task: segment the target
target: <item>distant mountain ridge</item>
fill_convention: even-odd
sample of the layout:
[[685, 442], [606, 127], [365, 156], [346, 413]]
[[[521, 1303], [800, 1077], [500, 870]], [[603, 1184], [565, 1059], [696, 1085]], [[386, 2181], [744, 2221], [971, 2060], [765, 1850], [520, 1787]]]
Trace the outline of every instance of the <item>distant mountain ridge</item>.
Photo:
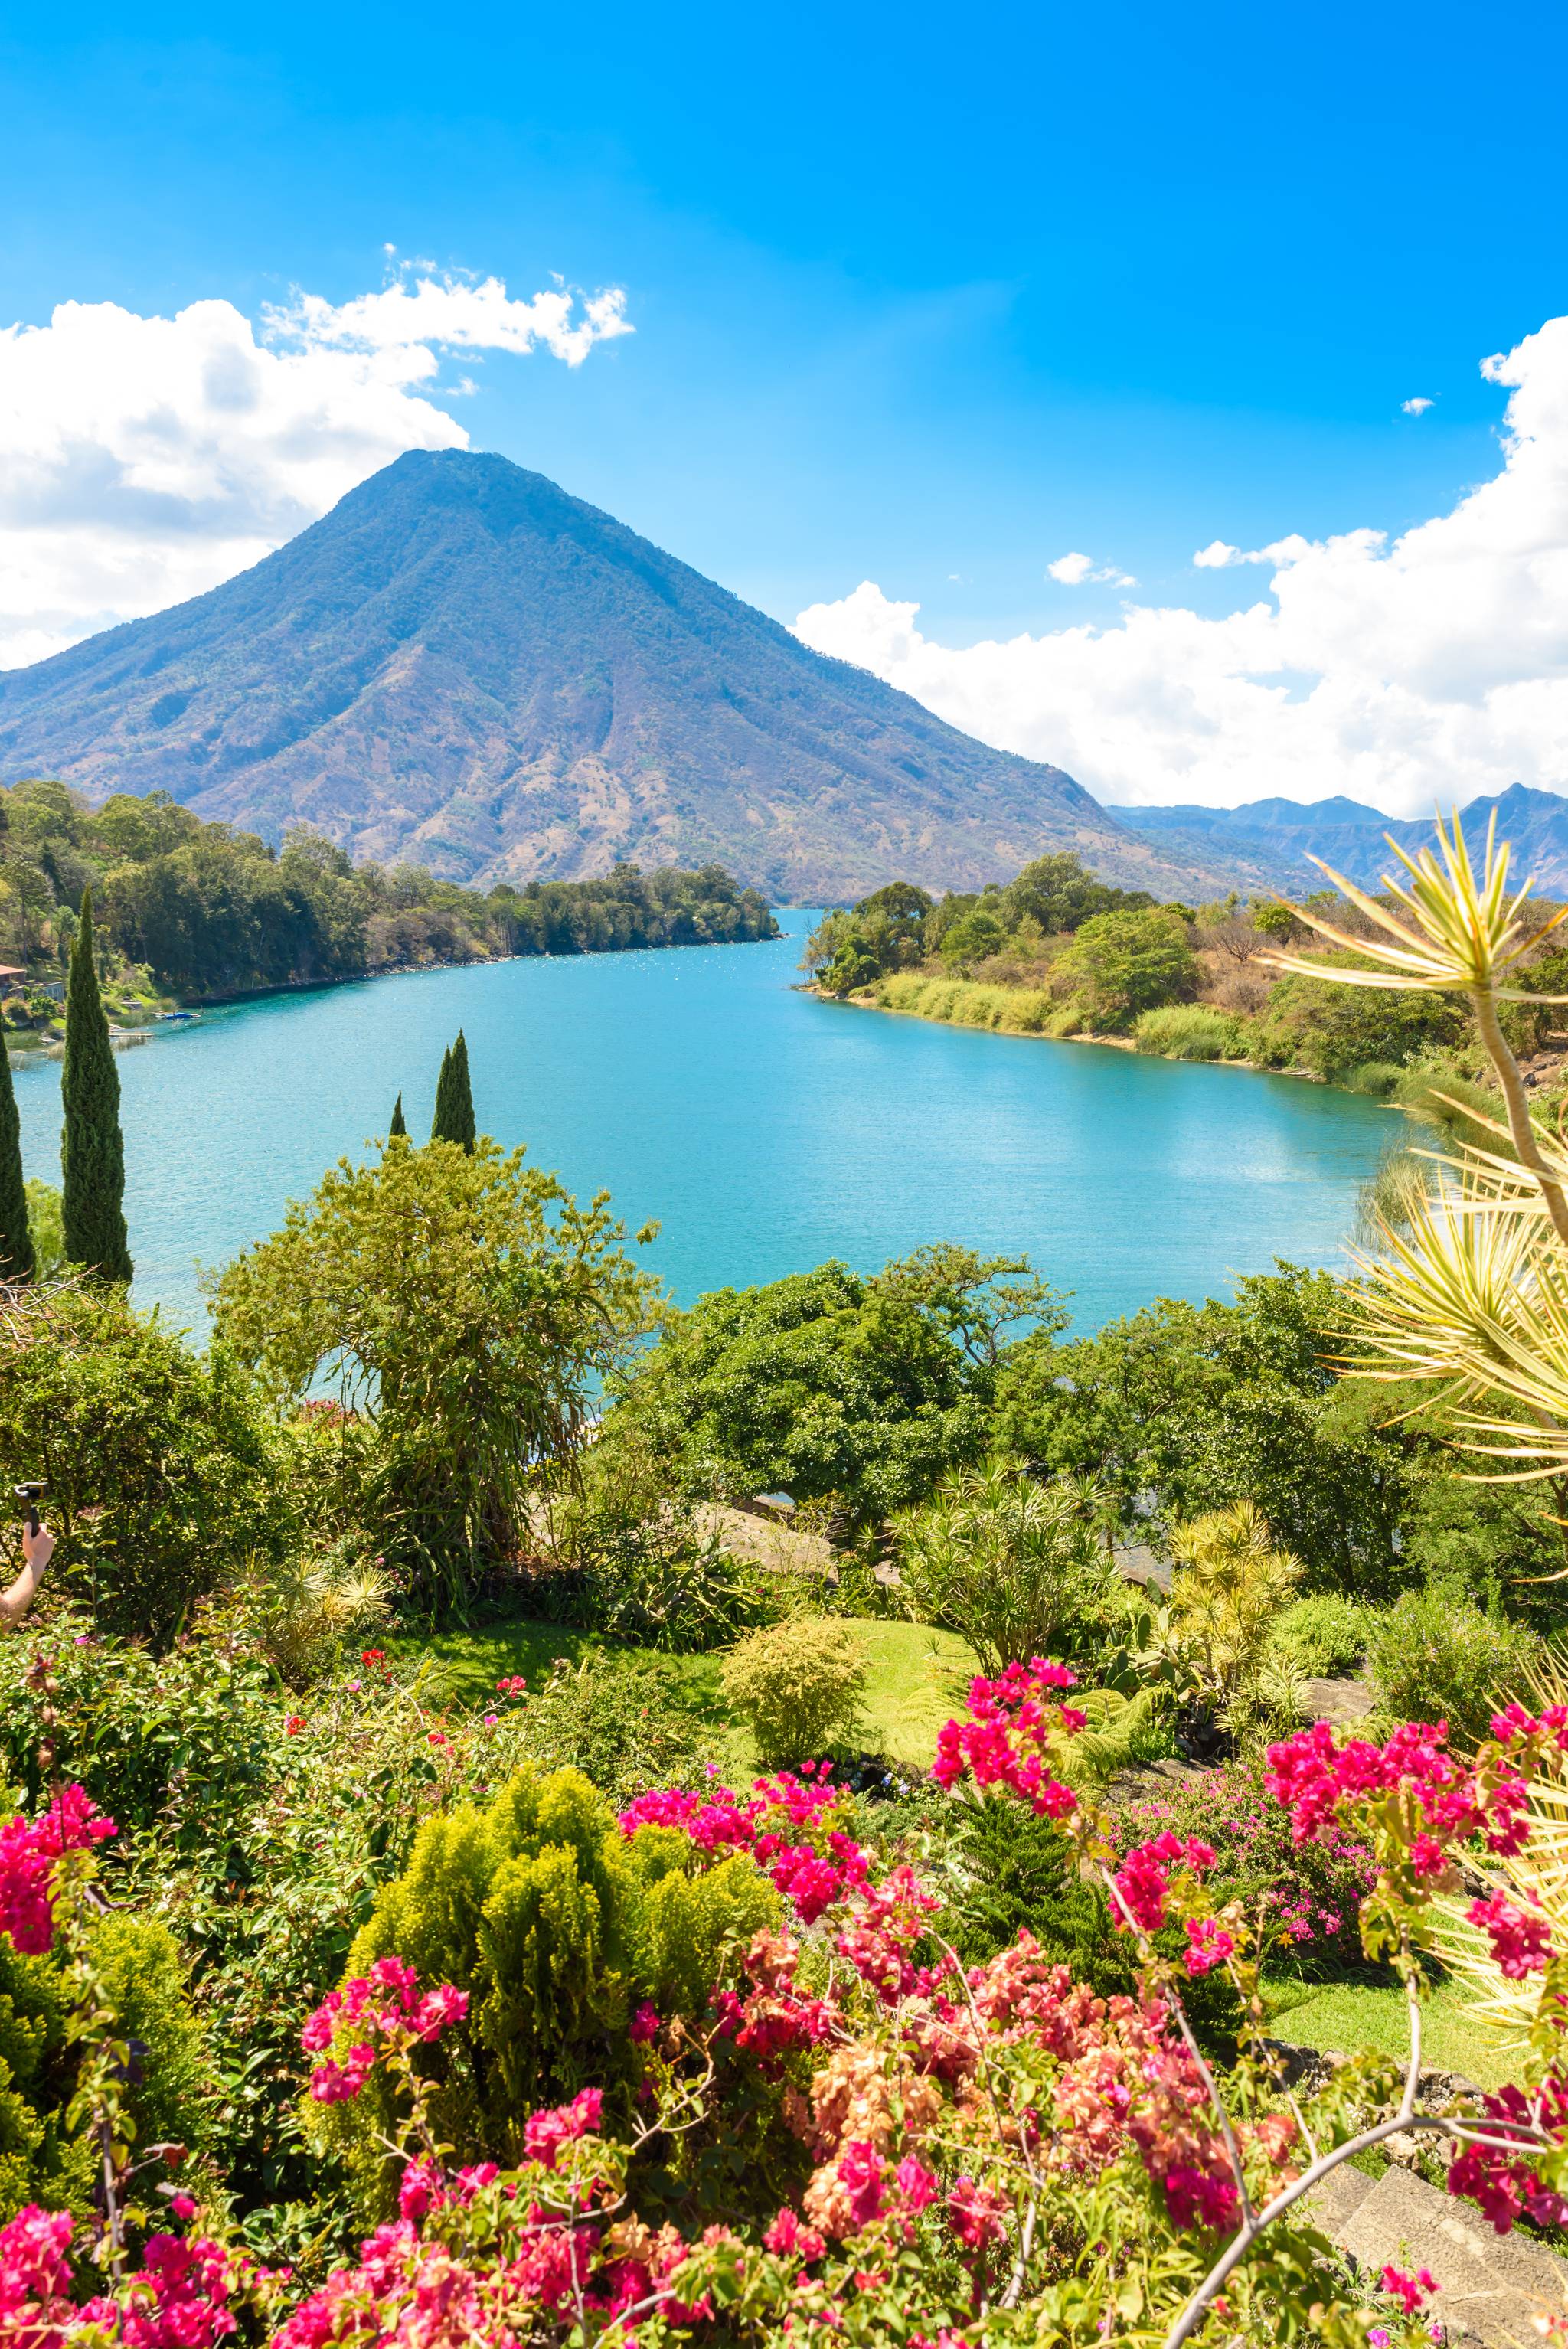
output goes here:
[[1228, 869], [1183, 840], [1153, 840], [1107, 812], [1061, 770], [982, 745], [869, 673], [816, 653], [769, 617], [544, 478], [490, 454], [414, 451], [360, 484], [324, 518], [247, 572], [180, 606], [118, 627], [28, 668], [0, 674], [0, 780], [54, 774], [94, 797], [162, 788], [200, 813], [279, 838], [290, 822], [305, 821], [358, 855], [417, 861], [469, 884], [592, 875], [625, 858], [645, 864], [720, 863], [777, 900], [845, 901], [899, 876], [941, 890], [1004, 879], [1042, 852], [1073, 849], [1110, 881], [1189, 899], [1223, 886]]
[[[1177, 854], [1212, 861], [1228, 866], [1237, 888], [1267, 887], [1293, 896], [1326, 885], [1309, 859], [1314, 854], [1361, 887], [1376, 888], [1384, 874], [1401, 871], [1387, 843], [1390, 837], [1409, 854], [1433, 841], [1433, 819], [1397, 820], [1341, 795], [1305, 805], [1274, 797], [1226, 810], [1187, 805], [1114, 809]], [[1479, 857], [1491, 814], [1496, 812], [1499, 836], [1513, 845], [1513, 870], [1521, 880], [1531, 874], [1544, 892], [1568, 894], [1568, 797], [1516, 783], [1499, 795], [1478, 797], [1460, 811], [1467, 838]]]

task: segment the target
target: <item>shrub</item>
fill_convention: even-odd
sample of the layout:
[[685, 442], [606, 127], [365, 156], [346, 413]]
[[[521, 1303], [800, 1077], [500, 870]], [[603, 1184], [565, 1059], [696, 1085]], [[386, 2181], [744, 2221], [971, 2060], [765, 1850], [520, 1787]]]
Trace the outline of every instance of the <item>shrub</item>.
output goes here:
[[1461, 1752], [1486, 1735], [1491, 1717], [1514, 1694], [1540, 1644], [1533, 1633], [1488, 1614], [1461, 1598], [1452, 1586], [1445, 1583], [1406, 1594], [1387, 1611], [1372, 1617], [1367, 1635], [1367, 1662], [1382, 1702], [1397, 1718], [1429, 1722], [1447, 1719], [1454, 1749]]
[[1300, 1599], [1285, 1609], [1274, 1627], [1270, 1646], [1306, 1676], [1331, 1676], [1353, 1671], [1360, 1663], [1366, 1650], [1368, 1618], [1364, 1608], [1336, 1594], [1321, 1594]]
[[1140, 1051], [1181, 1061], [1217, 1061], [1237, 1051], [1239, 1038], [1236, 1021], [1206, 1005], [1167, 1005], [1140, 1014], [1133, 1029], [1134, 1039]]
[[1286, 1938], [1297, 1966], [1306, 1971], [1334, 1971], [1362, 1961], [1357, 1912], [1375, 1872], [1368, 1849], [1336, 1826], [1320, 1840], [1295, 1843], [1288, 1812], [1265, 1793], [1262, 1763], [1250, 1761], [1223, 1764], [1148, 1797], [1123, 1804], [1116, 1813], [1116, 1836], [1121, 1845], [1139, 1843], [1167, 1830], [1181, 1837], [1196, 1835], [1216, 1850], [1217, 1865], [1207, 1879], [1217, 1909], [1235, 1899], [1262, 1909]]
[[[7, 1938], [0, 1937], [0, 2198], [9, 2210], [38, 2198], [63, 2203], [86, 2221], [92, 2216], [96, 2150], [85, 2137], [65, 2126], [65, 2108], [74, 2090], [77, 2059], [68, 2035], [70, 1995], [57, 1956], [20, 1957]], [[201, 2095], [206, 2075], [203, 2037], [189, 2002], [178, 1945], [165, 1927], [150, 1920], [110, 1913], [91, 1928], [87, 1951], [116, 2015], [115, 2035], [132, 2044], [136, 2058], [127, 2079], [127, 2098], [139, 2155], [157, 2143], [203, 2147], [210, 2137]]]
[[86, 1599], [103, 1629], [168, 1645], [199, 1598], [258, 1555], [281, 1557], [292, 1537], [292, 1512], [283, 1490], [278, 1445], [250, 1385], [220, 1356], [201, 1361], [155, 1319], [134, 1313], [119, 1292], [97, 1286], [36, 1289], [0, 1342], [0, 1481], [7, 1485], [42, 1475], [49, 1485], [49, 1516], [58, 1538], [57, 1568], [66, 1588]]
[[[634, 2077], [638, 2052], [626, 2034], [633, 2009], [646, 2000], [661, 2013], [700, 2011], [729, 1951], [777, 1920], [779, 1901], [748, 1854], [705, 1868], [685, 1832], [654, 1826], [624, 1838], [608, 1801], [577, 1771], [517, 1772], [483, 1809], [469, 1803], [424, 1823], [404, 1873], [384, 1889], [348, 1952], [346, 1977], [363, 1976], [381, 1955], [399, 1955], [428, 1983], [451, 1982], [470, 1995], [469, 2014], [427, 2057], [434, 2131], [465, 2159], [521, 2158], [523, 2124], [533, 2106], [563, 2099], [591, 2079], [613, 2094]], [[363, 2188], [379, 2185], [392, 2107], [384, 2083], [373, 2093], [309, 2116], [321, 2139], [346, 2154]]]
[[867, 1278], [835, 1261], [746, 1290], [722, 1289], [666, 1318], [660, 1337], [606, 1416], [600, 1440], [608, 1459], [632, 1440], [659, 1461], [670, 1488], [715, 1499], [782, 1490], [799, 1502], [830, 1498], [857, 1520], [875, 1519], [923, 1499], [949, 1470], [981, 1454], [1008, 1330], [1028, 1319], [1037, 1328], [1058, 1329], [1065, 1319], [1058, 1296], [1019, 1258], [985, 1258], [958, 1245], [929, 1246]]
[[1345, 1089], [1377, 1099], [1388, 1099], [1400, 1083], [1404, 1071], [1396, 1064], [1385, 1061], [1370, 1061], [1353, 1068], [1340, 1080]]
[[548, 1548], [559, 1568], [538, 1578], [546, 1619], [573, 1623], [612, 1638], [667, 1652], [704, 1652], [721, 1647], [784, 1612], [779, 1578], [729, 1555], [717, 1533], [703, 1530], [688, 1499], [668, 1495], [669, 1468], [635, 1423], [627, 1423], [616, 1442], [589, 1448], [578, 1489], [556, 1500], [551, 1507]]
[[1093, 1493], [1068, 1477], [1043, 1485], [1015, 1465], [996, 1462], [948, 1480], [932, 1504], [896, 1521], [903, 1600], [913, 1619], [955, 1631], [969, 1642], [987, 1675], [995, 1676], [1009, 1663], [1044, 1655], [1078, 1663], [1091, 1662], [1113, 1647], [1127, 1616], [1119, 1577], [1106, 1551], [1104, 1512], [1095, 1510]]
[[[48, 1732], [56, 1772], [80, 1783], [126, 1835], [155, 1830], [169, 1850], [224, 1846], [237, 1813], [254, 1800], [266, 1781], [282, 1717], [275, 1687], [262, 1661], [222, 1640], [188, 1639], [157, 1660], [143, 1646], [74, 1634], [82, 1619], [68, 1613], [49, 1626], [0, 1643], [0, 1764], [34, 1804], [45, 1796], [39, 1749], [45, 1730], [40, 1709], [46, 1701], [56, 1715]], [[50, 1674], [48, 1692], [37, 1684], [40, 1668]]]
[[855, 1732], [866, 1676], [864, 1651], [842, 1619], [801, 1616], [758, 1631], [738, 1643], [726, 1660], [721, 1681], [724, 1697], [752, 1729], [762, 1761], [769, 1765], [818, 1758]]

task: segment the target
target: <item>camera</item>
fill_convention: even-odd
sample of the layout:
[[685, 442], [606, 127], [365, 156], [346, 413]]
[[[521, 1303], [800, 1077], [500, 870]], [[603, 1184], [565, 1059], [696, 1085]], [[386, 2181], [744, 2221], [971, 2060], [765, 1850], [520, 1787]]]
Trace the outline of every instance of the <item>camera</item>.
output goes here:
[[15, 1500], [21, 1504], [26, 1514], [29, 1534], [36, 1534], [39, 1529], [38, 1504], [46, 1495], [46, 1486], [41, 1482], [22, 1483], [14, 1488]]

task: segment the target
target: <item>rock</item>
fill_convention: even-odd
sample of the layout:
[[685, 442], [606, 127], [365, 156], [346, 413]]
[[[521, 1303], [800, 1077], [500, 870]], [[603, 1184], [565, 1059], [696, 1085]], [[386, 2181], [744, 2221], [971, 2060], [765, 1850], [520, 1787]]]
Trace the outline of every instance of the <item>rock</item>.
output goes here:
[[1365, 1719], [1376, 1709], [1376, 1693], [1369, 1682], [1360, 1679], [1305, 1678], [1301, 1684], [1302, 1701], [1310, 1719], [1326, 1721], [1333, 1724], [1346, 1723]]
[[[1365, 2192], [1339, 2187], [1328, 2197], [1329, 2179], [1307, 2199], [1316, 2211], [1320, 2193], [1326, 2216], [1317, 2221], [1371, 2279], [1389, 2263], [1409, 2271], [1427, 2267], [1440, 2287], [1432, 2312], [1444, 2323], [1449, 2343], [1475, 2342], [1489, 2349], [1518, 2349], [1541, 2337], [1542, 2318], [1568, 2313], [1568, 2264], [1521, 2231], [1499, 2237], [1474, 2209], [1399, 2168], [1391, 2168]], [[1346, 2176], [1343, 2167], [1330, 2179]]]
[[699, 1530], [715, 1535], [729, 1555], [773, 1569], [828, 1576], [837, 1570], [829, 1541], [820, 1536], [797, 1532], [771, 1519], [732, 1507], [700, 1504], [693, 1513]]

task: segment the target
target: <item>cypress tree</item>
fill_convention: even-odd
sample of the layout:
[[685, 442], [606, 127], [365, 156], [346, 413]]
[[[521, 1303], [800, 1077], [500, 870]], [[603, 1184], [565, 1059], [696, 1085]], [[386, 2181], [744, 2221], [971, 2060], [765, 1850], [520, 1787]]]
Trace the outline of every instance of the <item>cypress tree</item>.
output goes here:
[[444, 1055], [438, 1083], [431, 1138], [459, 1143], [468, 1154], [472, 1154], [477, 1136], [466, 1041], [461, 1030], [455, 1042]]
[[119, 1084], [95, 968], [90, 891], [84, 893], [79, 926], [72, 947], [67, 989], [62, 1090], [64, 1129], [62, 1150], [64, 1242], [67, 1257], [112, 1280], [129, 1282], [133, 1275], [123, 1211], [124, 1156], [119, 1118]]
[[407, 1129], [403, 1109], [402, 1098], [400, 1091], [396, 1100], [388, 1130], [388, 1139], [407, 1136]]
[[0, 1278], [19, 1280], [30, 1278], [36, 1269], [36, 1255], [29, 1227], [20, 1143], [20, 1124], [5, 1045], [4, 1021], [0, 1019]]

